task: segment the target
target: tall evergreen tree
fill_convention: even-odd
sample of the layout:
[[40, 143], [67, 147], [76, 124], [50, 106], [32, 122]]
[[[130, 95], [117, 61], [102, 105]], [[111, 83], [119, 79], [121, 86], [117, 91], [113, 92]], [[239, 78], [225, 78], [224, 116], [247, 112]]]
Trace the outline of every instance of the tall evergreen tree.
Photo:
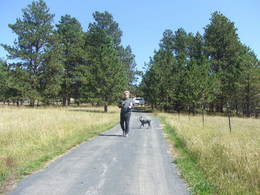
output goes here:
[[59, 24], [57, 24], [57, 33], [59, 37], [59, 42], [61, 46], [62, 54], [63, 73], [62, 80], [61, 91], [61, 95], [63, 99], [63, 105], [65, 106], [69, 104], [72, 97], [76, 99], [80, 99], [80, 91], [82, 84], [82, 79], [83, 75], [86, 70], [84, 63], [86, 56], [84, 49], [84, 34], [81, 25], [77, 19], [68, 15], [66, 15], [61, 17]]
[[[100, 13], [96, 12], [94, 15], [95, 22], [90, 24], [88, 33], [87, 37], [88, 55], [90, 66], [90, 91], [92, 92], [87, 96], [92, 96], [92, 101], [104, 104], [104, 111], [107, 112], [108, 105], [116, 101], [120, 96], [122, 92], [128, 85], [128, 72], [126, 68], [120, 59], [117, 46], [118, 42], [114, 35], [109, 29], [113, 29], [114, 26], [118, 27], [118, 24], [114, 21], [111, 22], [112, 16], [106, 12], [104, 13]], [[117, 32], [121, 32], [119, 29], [119, 27]], [[103, 17], [96, 17], [100, 15]]]
[[177, 75], [175, 75], [177, 68], [177, 66], [173, 51], [174, 47], [174, 35], [172, 31], [168, 29], [164, 31], [163, 36], [159, 44], [160, 48], [158, 52], [155, 54], [154, 59], [154, 64], [158, 66], [157, 70], [159, 78], [158, 79], [160, 80], [159, 85], [160, 93], [165, 95], [159, 96], [161, 99], [162, 107], [166, 110], [169, 108], [176, 99], [176, 93], [174, 93], [176, 88], [176, 81]]
[[206, 26], [204, 36], [199, 33], [195, 35], [191, 33], [187, 34], [185, 30], [181, 28], [173, 33], [171, 30], [166, 30], [161, 41], [159, 50], [155, 52], [150, 62], [147, 70], [140, 85], [143, 95], [152, 105], [156, 105], [160, 108], [168, 109], [167, 107], [173, 108], [178, 112], [182, 110], [195, 112], [198, 108], [203, 110], [207, 107], [211, 111], [223, 112], [226, 105], [229, 104], [232, 109], [236, 109], [237, 113], [242, 112], [248, 116], [253, 112], [257, 115], [260, 109], [258, 103], [260, 95], [259, 76], [259, 62], [253, 52], [249, 49], [243, 46], [239, 40], [234, 23], [232, 22], [222, 14], [218, 12], [214, 12], [211, 19], [211, 23]]
[[59, 44], [59, 40], [57, 35], [55, 34], [54, 34], [49, 41], [48, 50], [46, 50], [44, 62], [45, 66], [43, 68], [42, 73], [39, 78], [40, 78], [40, 86], [41, 96], [44, 103], [49, 104], [52, 102], [50, 101], [55, 101], [59, 95], [60, 91], [62, 90], [61, 86], [62, 82], [62, 76], [64, 72], [64, 66], [62, 62], [63, 57], [61, 52], [62, 50]]
[[113, 45], [118, 46], [119, 46], [121, 42], [122, 32], [119, 27], [119, 24], [115, 21], [114, 20], [113, 15], [106, 11], [104, 12], [102, 12], [97, 11], [93, 13], [94, 22], [89, 24], [89, 29], [102, 29], [105, 33], [107, 36], [111, 37], [112, 41], [113, 41]]
[[238, 37], [234, 23], [222, 14], [218, 12], [214, 12], [212, 15], [211, 22], [210, 24], [206, 26], [204, 35], [207, 53], [211, 62], [212, 68], [214, 72], [218, 77], [221, 83], [221, 91], [218, 95], [216, 108], [218, 112], [223, 112], [223, 108], [225, 104], [230, 102], [233, 96], [237, 93], [238, 85], [238, 79], [241, 73], [241, 63], [240, 59], [241, 51], [241, 45]]
[[14, 46], [2, 45], [6, 50], [9, 54], [9, 59], [15, 59], [19, 61], [18, 63], [14, 64], [12, 68], [27, 72], [23, 76], [24, 78], [19, 79], [24, 82], [21, 86], [28, 86], [27, 90], [21, 88], [22, 94], [30, 99], [30, 104], [34, 106], [35, 100], [42, 100], [41, 93], [42, 92], [41, 81], [42, 75], [47, 66], [46, 61], [47, 56], [49, 56], [49, 52], [51, 47], [50, 41], [53, 35], [53, 28], [52, 23], [54, 15], [49, 13], [49, 9], [46, 4], [43, 0], [34, 1], [26, 8], [22, 10], [23, 14], [22, 19], [18, 18], [15, 24], [9, 24], [9, 27], [17, 34], [18, 38], [14, 43]]
[[236, 110], [238, 113], [240, 109], [242, 109], [242, 113], [248, 117], [250, 117], [252, 113], [255, 113], [260, 105], [258, 105], [260, 100], [260, 82], [259, 84], [260, 78], [260, 65], [255, 54], [249, 47], [243, 46], [243, 50], [242, 61], [243, 67], [241, 76], [239, 82], [240, 83], [238, 96], [237, 96], [235, 100]]
[[0, 101], [3, 100], [1, 101], [6, 101], [6, 97], [8, 88], [8, 68], [6, 62], [4, 62], [4, 61], [0, 59]]
[[12, 69], [12, 66], [6, 62], [1, 60], [0, 61], [0, 100], [4, 101], [4, 103], [7, 102], [9, 103], [10, 101], [15, 102], [16, 102], [17, 106], [18, 106], [22, 103], [24, 98], [23, 93], [22, 93], [25, 88], [26, 90], [26, 85], [22, 85], [24, 84], [23, 80], [19, 80], [22, 78], [22, 75], [25, 75], [23, 71], [22, 72], [17, 69]]
[[176, 99], [174, 105], [175, 103], [175, 109], [179, 112], [184, 109], [185, 109], [186, 96], [186, 92], [185, 79], [187, 79], [187, 69], [186, 71], [189, 62], [188, 57], [188, 51], [189, 37], [187, 33], [184, 29], [180, 28], [174, 32], [174, 46], [173, 51], [176, 58], [177, 63], [174, 73], [175, 81], [176, 85], [174, 93], [175, 93]]
[[[204, 106], [213, 100], [215, 94], [218, 90], [218, 83], [215, 76], [212, 73], [209, 62], [205, 55], [203, 38], [198, 32], [195, 36], [192, 34], [187, 34], [183, 29], [179, 29], [174, 33], [170, 30], [166, 30], [160, 43], [160, 49], [156, 51], [152, 59], [148, 70], [144, 76], [144, 78], [140, 86], [146, 98], [154, 104], [166, 110], [170, 108], [173, 108], [179, 112], [182, 110], [187, 110], [194, 112], [196, 108], [202, 105]], [[152, 91], [157, 98], [153, 98], [146, 92]]]
[[137, 78], [136, 77], [136, 67], [135, 56], [132, 52], [132, 50], [130, 46], [128, 45], [125, 49], [123, 46], [119, 46], [119, 53], [120, 59], [123, 64], [127, 70], [128, 72], [128, 81], [129, 85], [133, 85]]
[[145, 98], [146, 102], [151, 104], [153, 110], [155, 106], [157, 109], [157, 107], [160, 102], [160, 98], [161, 98], [160, 94], [160, 90], [159, 86], [160, 78], [158, 72], [158, 67], [155, 66], [152, 58], [150, 61], [148, 65], [147, 63], [147, 70], [143, 76], [143, 78], [139, 86], [139, 88], [143, 97]]

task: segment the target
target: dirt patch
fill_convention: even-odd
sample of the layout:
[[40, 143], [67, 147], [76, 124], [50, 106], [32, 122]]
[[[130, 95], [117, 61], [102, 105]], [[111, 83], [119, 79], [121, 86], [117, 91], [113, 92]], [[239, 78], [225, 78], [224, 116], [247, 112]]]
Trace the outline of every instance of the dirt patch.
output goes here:
[[168, 150], [167, 152], [169, 153], [175, 158], [181, 157], [181, 155], [177, 150], [175, 147], [175, 142], [169, 139], [169, 134], [168, 134], [164, 132], [164, 137], [166, 137], [166, 141], [168, 145]]
[[11, 191], [12, 190], [16, 187], [16, 180], [17, 176], [13, 175], [9, 177], [4, 183], [0, 185], [0, 195], [6, 194], [6, 193]]

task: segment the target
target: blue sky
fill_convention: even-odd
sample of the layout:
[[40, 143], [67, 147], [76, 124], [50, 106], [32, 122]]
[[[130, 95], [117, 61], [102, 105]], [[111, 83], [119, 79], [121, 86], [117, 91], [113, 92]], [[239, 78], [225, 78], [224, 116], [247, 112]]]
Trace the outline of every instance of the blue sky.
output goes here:
[[[260, 56], [260, 11], [259, 13], [260, 4], [260, 0], [219, 0], [217, 1], [209, 0], [129, 0], [78, 0], [45, 0], [51, 12], [55, 14], [55, 18], [54, 23], [57, 23], [62, 15], [69, 14], [79, 20], [86, 31], [88, 24], [93, 21], [92, 13], [95, 11], [108, 11], [113, 15], [115, 20], [119, 23], [120, 27], [123, 32], [122, 45], [130, 45], [136, 57], [136, 61], [140, 70], [141, 70], [145, 62], [149, 62], [149, 56], [152, 56], [155, 49], [158, 49], [158, 44], [165, 29], [171, 29], [174, 31], [182, 27], [188, 32], [199, 32], [203, 33], [203, 29], [210, 21], [211, 14], [215, 11], [220, 11], [232, 21], [235, 22], [241, 41], [253, 49], [259, 58]], [[0, 43], [12, 44], [16, 37], [14, 33], [9, 29], [8, 24], [13, 24], [17, 18], [22, 16], [22, 9], [32, 2], [31, 0], [0, 0], [0, 5], [1, 9], [0, 16]], [[0, 58], [5, 58], [6, 52], [0, 47]]]

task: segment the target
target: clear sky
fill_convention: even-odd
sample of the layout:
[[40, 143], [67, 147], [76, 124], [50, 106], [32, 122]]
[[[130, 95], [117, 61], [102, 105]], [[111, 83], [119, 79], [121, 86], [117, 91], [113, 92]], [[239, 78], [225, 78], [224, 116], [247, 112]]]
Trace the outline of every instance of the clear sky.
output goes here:
[[[178, 28], [182, 27], [188, 32], [199, 32], [203, 33], [203, 29], [210, 21], [211, 14], [215, 11], [220, 11], [232, 21], [235, 22], [241, 41], [253, 49], [259, 58], [260, 54], [260, 0], [205, 0], [124, 0], [45, 0], [51, 12], [55, 14], [55, 24], [59, 21], [61, 16], [67, 14], [77, 18], [81, 23], [84, 29], [87, 30], [88, 24], [93, 21], [92, 13], [95, 11], [107, 11], [112, 14], [123, 32], [122, 45], [130, 45], [136, 57], [136, 61], [139, 69], [141, 70], [145, 62], [149, 62], [149, 56], [152, 56], [155, 49], [158, 49], [158, 44], [165, 29], [172, 29], [174, 32]], [[9, 29], [8, 24], [14, 24], [17, 17], [22, 17], [22, 13], [21, 9], [25, 7], [33, 1], [30, 0], [0, 0], [0, 43], [12, 44], [16, 37], [14, 33]], [[5, 58], [6, 52], [0, 47], [0, 58]]]

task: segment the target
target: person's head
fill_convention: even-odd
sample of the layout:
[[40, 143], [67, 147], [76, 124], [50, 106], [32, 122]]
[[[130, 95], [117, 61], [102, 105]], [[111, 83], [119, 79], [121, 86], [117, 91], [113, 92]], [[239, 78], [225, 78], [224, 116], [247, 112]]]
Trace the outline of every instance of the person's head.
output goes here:
[[124, 91], [123, 95], [125, 96], [123, 97], [127, 99], [128, 97], [129, 99], [130, 93], [129, 91]]

